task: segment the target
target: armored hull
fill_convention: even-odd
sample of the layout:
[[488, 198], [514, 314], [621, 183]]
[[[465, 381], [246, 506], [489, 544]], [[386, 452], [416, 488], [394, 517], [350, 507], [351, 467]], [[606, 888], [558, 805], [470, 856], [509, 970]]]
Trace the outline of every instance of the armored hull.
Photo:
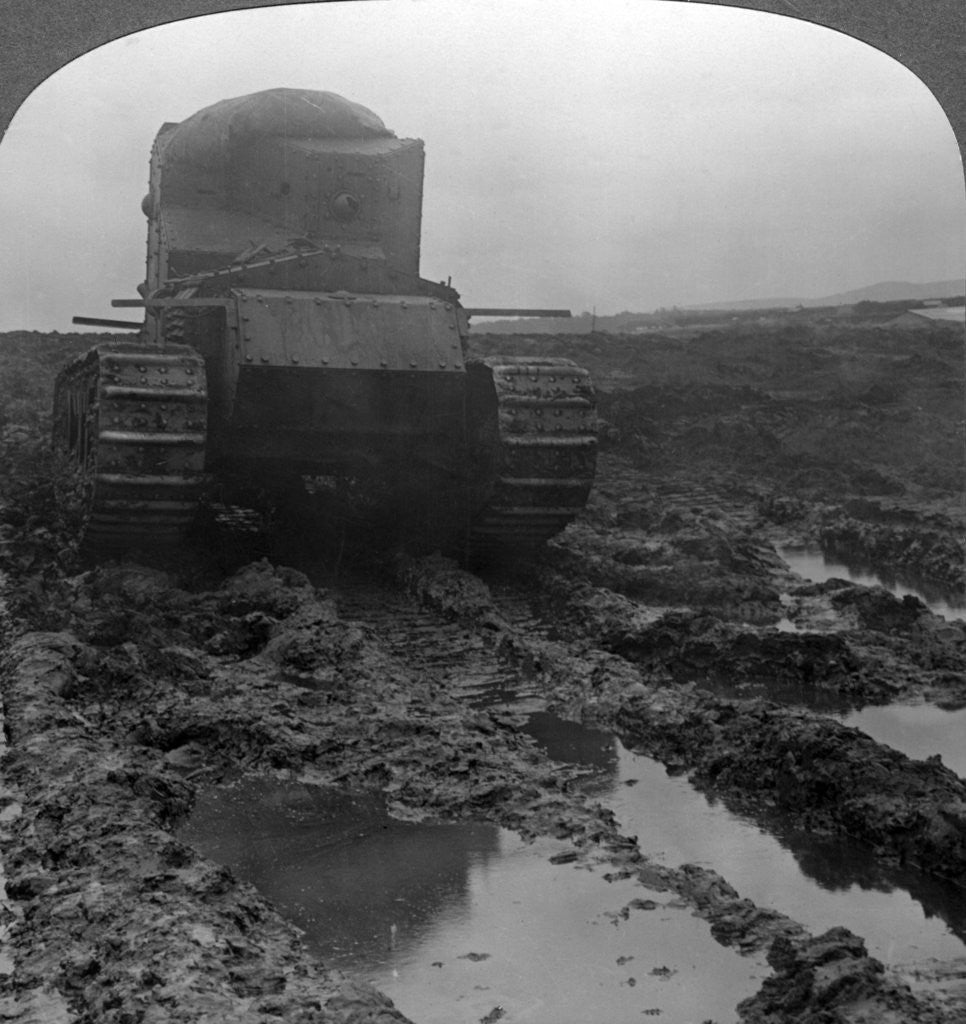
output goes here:
[[268, 494], [313, 487], [334, 490], [432, 540], [480, 547], [536, 545], [563, 528], [583, 508], [593, 480], [597, 433], [593, 389], [587, 372], [565, 359], [467, 359], [468, 314], [454, 288], [418, 277], [423, 155], [421, 140], [397, 140], [374, 114], [331, 93], [275, 90], [215, 105], [159, 133], [152, 156], [150, 191], [142, 206], [148, 218], [147, 275], [139, 298], [116, 303], [146, 309], [136, 341], [99, 347], [69, 366], [57, 380], [54, 436], [73, 455], [85, 478], [88, 546], [106, 550], [179, 540], [205, 496], [239, 479]]

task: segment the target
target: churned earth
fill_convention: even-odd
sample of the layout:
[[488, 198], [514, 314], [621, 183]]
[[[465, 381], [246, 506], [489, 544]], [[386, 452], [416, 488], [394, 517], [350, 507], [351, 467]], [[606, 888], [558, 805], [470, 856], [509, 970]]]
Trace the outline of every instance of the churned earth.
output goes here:
[[[966, 962], [949, 961], [915, 979], [871, 956], [862, 937], [841, 926], [818, 935], [769, 906], [757, 906], [707, 866], [665, 864], [652, 855], [662, 838], [629, 829], [587, 789], [585, 769], [550, 759], [512, 703], [469, 699], [466, 652], [486, 657], [549, 712], [613, 734], [743, 815], [855, 844], [884, 864], [966, 890], [966, 782], [935, 757], [918, 761], [817, 710], [830, 700], [853, 707], [904, 702], [953, 708], [966, 704], [966, 623], [934, 614], [921, 600], [839, 579], [812, 583], [793, 573], [779, 551], [811, 546], [959, 601], [964, 587], [961, 341], [944, 327], [916, 332], [819, 322], [791, 327], [710, 332], [693, 339], [591, 337], [474, 337], [476, 350], [567, 355], [592, 369], [603, 415], [598, 481], [585, 514], [534, 559], [466, 568], [440, 554], [418, 558], [349, 536], [337, 564], [309, 535], [243, 539], [207, 534], [175, 556], [87, 564], [76, 553], [79, 513], [70, 475], [46, 442], [52, 376], [91, 337], [18, 334], [0, 337], [3, 618], [2, 690], [5, 738], [0, 829], [7, 898], [2, 910], [1, 1007], [4, 1019], [27, 1021], [392, 1021], [406, 1018], [366, 981], [330, 966], [264, 895], [180, 837], [200, 794], [240, 776], [309, 782], [324, 792], [373, 801], [402, 821], [490, 822], [530, 839], [553, 837], [567, 845], [560, 859], [641, 889], [629, 912], [661, 893], [707, 922], [715, 941], [734, 951], [735, 973], [757, 961], [766, 975], [756, 992], [718, 1017], [756, 1022], [956, 1021], [966, 1012]], [[496, 1005], [484, 1019], [513, 1021], [514, 1008]]]

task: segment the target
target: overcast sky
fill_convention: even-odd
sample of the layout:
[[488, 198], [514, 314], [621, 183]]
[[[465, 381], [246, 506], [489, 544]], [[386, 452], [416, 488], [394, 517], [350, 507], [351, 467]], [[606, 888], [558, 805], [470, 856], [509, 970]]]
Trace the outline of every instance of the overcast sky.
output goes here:
[[111, 317], [110, 298], [133, 297], [144, 272], [145, 219], [140, 212], [152, 140], [163, 121], [179, 121], [218, 99], [280, 86], [330, 90], [368, 106], [398, 135], [426, 140], [422, 273], [433, 280], [451, 276], [467, 305], [561, 306], [603, 314], [730, 299], [825, 295], [885, 280], [933, 281], [966, 274], [966, 203], [961, 162], [952, 129], [930, 91], [901, 64], [849, 36], [765, 13], [658, 0], [394, 0], [390, 3], [328, 3], [230, 12], [152, 29], [101, 47], [60, 70], [27, 98], [0, 146], [0, 273], [5, 284], [0, 329], [69, 330], [72, 313]]

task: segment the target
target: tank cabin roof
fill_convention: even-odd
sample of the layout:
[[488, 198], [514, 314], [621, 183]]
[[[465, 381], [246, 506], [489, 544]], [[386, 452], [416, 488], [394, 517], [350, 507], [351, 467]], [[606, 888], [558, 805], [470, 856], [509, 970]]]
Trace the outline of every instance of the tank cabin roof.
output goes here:
[[371, 110], [331, 92], [297, 89], [279, 88], [221, 101], [203, 109], [163, 134], [166, 159], [209, 167], [231, 159], [233, 150], [255, 139], [273, 136], [291, 139], [387, 139], [395, 136]]

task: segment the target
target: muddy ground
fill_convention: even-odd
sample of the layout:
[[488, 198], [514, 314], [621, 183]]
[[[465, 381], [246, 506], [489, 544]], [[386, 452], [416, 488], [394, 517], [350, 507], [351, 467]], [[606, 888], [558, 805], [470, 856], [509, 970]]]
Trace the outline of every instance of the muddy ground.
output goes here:
[[366, 609], [366, 587], [379, 587], [443, 624], [456, 622], [563, 716], [601, 727], [744, 812], [861, 843], [887, 864], [907, 865], [966, 888], [966, 783], [937, 760], [915, 761], [807, 708], [822, 693], [859, 705], [912, 698], [952, 708], [966, 703], [966, 625], [937, 617], [919, 601], [837, 580], [810, 585], [787, 570], [775, 547], [818, 543], [886, 574], [906, 574], [955, 594], [965, 587], [961, 338], [945, 327], [916, 332], [815, 322], [792, 328], [709, 333], [689, 342], [660, 338], [479, 336], [476, 350], [568, 355], [590, 368], [600, 387], [601, 449], [597, 484], [585, 514], [536, 558], [469, 570], [446, 558], [380, 550], [349, 535], [337, 548], [312, 542], [312, 522], [302, 537], [205, 534], [174, 556], [90, 565], [77, 555], [79, 507], [67, 472], [46, 444], [51, 376], [92, 337], [11, 334], [0, 338], [0, 539], [4, 589], [2, 683], [5, 736], [0, 817], [7, 900], [3, 910], [1, 1017], [21, 1021], [388, 1021], [405, 1019], [371, 986], [333, 971], [306, 951], [295, 928], [254, 890], [174, 837], [201, 787], [246, 771], [296, 776], [346, 792], [379, 793], [392, 813], [409, 819], [490, 820], [529, 836], [552, 835], [572, 841], [575, 858], [683, 898], [737, 954], [766, 950], [772, 974], [737, 1014], [749, 1022], [955, 1021], [966, 1011], [963, 981], [913, 989], [866, 953], [862, 938], [840, 928], [818, 937], [768, 908], [756, 907], [711, 870], [657, 865], [646, 853], [656, 837], [623, 835], [612, 815], [582, 794], [578, 769], [551, 763], [512, 713], [473, 706], [443, 685], [414, 650], [435, 643], [431, 628], [414, 644]]

